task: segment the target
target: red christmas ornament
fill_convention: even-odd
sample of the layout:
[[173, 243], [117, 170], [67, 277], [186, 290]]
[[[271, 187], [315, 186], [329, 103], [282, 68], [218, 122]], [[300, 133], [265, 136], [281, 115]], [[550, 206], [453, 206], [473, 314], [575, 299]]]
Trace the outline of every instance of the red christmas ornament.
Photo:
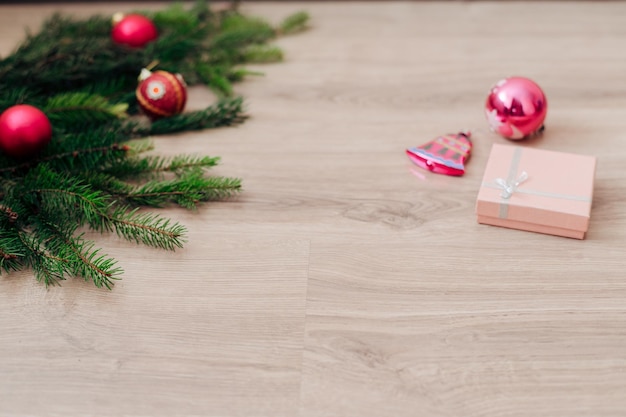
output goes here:
[[136, 96], [140, 106], [144, 113], [153, 119], [172, 116], [181, 113], [185, 106], [187, 98], [186, 84], [180, 74], [175, 75], [165, 71], [159, 71], [151, 72], [147, 69], [143, 69], [139, 78], [140, 82], [136, 90]]
[[510, 77], [500, 81], [493, 86], [486, 100], [485, 111], [491, 129], [508, 139], [517, 140], [530, 136], [543, 130], [543, 125], [547, 112], [547, 101], [543, 91], [538, 85], [529, 79], [521, 77]]
[[0, 150], [5, 154], [14, 158], [23, 158], [35, 155], [40, 151], [50, 142], [52, 134], [52, 127], [48, 118], [42, 111], [35, 107], [28, 105], [15, 105], [4, 111], [0, 116]]
[[460, 176], [464, 174], [465, 170], [465, 163], [469, 157], [472, 149], [471, 132], [460, 132], [456, 134], [449, 134], [441, 136], [420, 146], [407, 149], [406, 152], [410, 160], [417, 165], [432, 172], [442, 174], [454, 176]]
[[141, 48], [158, 37], [158, 32], [156, 27], [152, 21], [143, 15], [133, 14], [128, 15], [116, 14], [113, 18], [114, 25], [111, 34], [113, 41], [118, 44], [125, 45], [136, 48]]

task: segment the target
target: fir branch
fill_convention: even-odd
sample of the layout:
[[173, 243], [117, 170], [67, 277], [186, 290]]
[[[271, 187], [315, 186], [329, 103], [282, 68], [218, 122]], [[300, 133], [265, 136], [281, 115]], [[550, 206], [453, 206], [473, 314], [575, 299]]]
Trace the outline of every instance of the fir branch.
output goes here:
[[86, 224], [98, 231], [111, 231], [111, 226], [107, 213], [112, 202], [110, 197], [100, 191], [93, 189], [79, 179], [58, 174], [40, 165], [35, 170], [35, 175], [29, 174], [25, 180], [24, 200], [32, 206], [43, 212], [55, 213], [56, 218], [63, 218], [79, 227]]
[[156, 174], [162, 172], [162, 157], [149, 156], [142, 158], [127, 158], [114, 165], [105, 168], [101, 173], [119, 179], [127, 179], [132, 178], [136, 180], [150, 179], [154, 178]]
[[[194, 70], [195, 64], [203, 62], [218, 66], [227, 67], [246, 61], [245, 47], [266, 43], [277, 35], [291, 33], [304, 29], [308, 20], [306, 13], [301, 12], [288, 17], [276, 29], [262, 19], [242, 15], [232, 10], [224, 13], [212, 13], [207, 4], [200, 2], [188, 10], [177, 4], [166, 10], [150, 14], [159, 28], [160, 35], [157, 41], [143, 49], [130, 49], [116, 45], [110, 40], [111, 16], [95, 16], [87, 20], [80, 20], [58, 15], [47, 21], [39, 34], [32, 36], [13, 54], [0, 62], [0, 87], [11, 88], [16, 85], [28, 85], [29, 90], [35, 90], [49, 95], [67, 91], [69, 87], [109, 96], [105, 83], [113, 75], [116, 83], [127, 88], [134, 84], [141, 68], [153, 60], [160, 60], [164, 69], [174, 72], [181, 72], [189, 82], [199, 80]], [[271, 57], [276, 60], [278, 53], [273, 50]]]
[[[80, 213], [74, 216], [77, 222], [86, 222], [94, 229], [102, 232], [115, 230], [117, 234], [129, 240], [160, 248], [172, 250], [176, 247], [182, 247], [185, 228], [177, 223], [171, 224], [171, 221], [151, 214], [137, 214], [125, 207], [115, 209], [109, 214], [110, 205], [105, 204], [102, 193], [85, 189], [80, 192], [69, 191], [62, 189], [43, 189], [34, 191], [40, 194], [54, 194], [66, 200], [64, 205], [57, 205], [56, 209], [68, 206], [68, 202], [74, 202], [75, 212]], [[73, 217], [68, 214], [68, 218]]]
[[113, 284], [112, 280], [118, 279], [117, 277], [122, 271], [117, 265], [115, 260], [104, 255], [100, 255], [100, 249], [94, 249], [94, 242], [84, 240], [81, 236], [76, 237], [72, 236], [73, 229], [67, 224], [58, 225], [47, 220], [39, 221], [39, 226], [36, 231], [39, 234], [46, 237], [46, 245], [47, 249], [59, 258], [64, 260], [65, 269], [70, 273], [76, 276], [81, 276], [86, 280], [91, 280], [97, 288], [104, 287], [110, 289]]
[[70, 40], [48, 39], [40, 39], [38, 43], [27, 49], [19, 51], [9, 59], [0, 61], [0, 86], [5, 87], [16, 85], [28, 85], [30, 89], [37, 90], [49, 95], [60, 93], [66, 91], [70, 85], [75, 89], [83, 88], [99, 77], [106, 78], [108, 74], [115, 74], [119, 77], [136, 80], [138, 70], [148, 61], [144, 55], [145, 51], [138, 51], [128, 52], [111, 44], [109, 36], [105, 38], [75, 38]]
[[109, 17], [98, 15], [92, 16], [84, 20], [76, 20], [69, 16], [65, 16], [59, 13], [55, 13], [43, 23], [41, 29], [37, 35], [30, 35], [27, 42], [23, 46], [25, 49], [41, 40], [53, 40], [57, 41], [79, 37], [106, 37], [110, 34], [111, 21]]
[[129, 104], [126, 95], [130, 94], [134, 97], [137, 84], [137, 79], [129, 79], [129, 77], [116, 77], [113, 75], [103, 79], [95, 79], [93, 82], [82, 87], [78, 92], [84, 93], [90, 95], [98, 95], [106, 98], [112, 102]]
[[120, 195], [131, 192], [133, 190], [133, 186], [109, 174], [101, 172], [91, 173], [85, 174], [84, 179], [85, 181], [92, 189], [104, 192], [114, 197]]
[[210, 65], [206, 63], [201, 63], [196, 66], [195, 70], [199, 78], [210, 88], [219, 95], [228, 96], [232, 95], [233, 89], [232, 85], [226, 74], [223, 68]]
[[72, 128], [68, 131], [57, 128], [54, 129], [54, 134], [50, 145], [44, 150], [43, 156], [51, 155], [79, 150], [111, 146], [130, 140], [124, 126], [127, 121], [123, 120], [113, 119], [103, 125], [97, 126], [92, 126], [91, 128], [75, 132]]
[[182, 247], [185, 240], [184, 236], [186, 232], [185, 227], [168, 219], [149, 213], [139, 213], [137, 209], [131, 210], [127, 207], [122, 206], [114, 209], [109, 218], [111, 222], [115, 225], [115, 230], [118, 235], [128, 240], [154, 247], [170, 250]]
[[204, 190], [202, 192], [202, 197], [201, 201], [214, 201], [229, 198], [240, 192], [242, 188], [241, 180], [237, 178], [217, 177], [211, 177], [206, 179]]
[[268, 63], [279, 62], [283, 60], [283, 54], [281, 49], [275, 46], [267, 45], [251, 45], [243, 50], [243, 59], [245, 62], [258, 63]]
[[179, 155], [168, 160], [162, 167], [162, 171], [173, 172], [180, 174], [191, 169], [202, 168], [207, 168], [215, 166], [219, 163], [221, 157], [199, 156]]
[[[57, 219], [61, 215], [66, 221], [77, 226], [88, 224], [92, 229], [102, 232], [115, 230], [119, 235], [131, 240], [157, 247], [167, 249], [171, 249], [182, 246], [184, 228], [176, 223], [170, 225], [170, 221], [151, 214], [137, 214], [125, 207], [113, 207], [112, 201], [107, 195], [71, 178], [65, 178], [57, 174], [40, 169], [39, 175], [44, 177], [44, 182], [54, 182], [59, 185], [46, 188], [33, 189], [26, 195], [36, 195], [38, 199], [30, 201], [42, 208], [41, 213], [53, 213]], [[49, 227], [51, 222], [46, 223]]]
[[201, 157], [184, 155], [180, 155], [173, 158], [169, 158], [157, 156], [150, 156], [142, 158], [127, 158], [123, 162], [116, 164], [101, 173], [116, 179], [126, 179], [131, 178], [136, 179], [145, 179], [152, 180], [161, 178], [163, 174], [172, 173], [179, 176], [192, 170], [207, 169], [217, 165], [220, 159], [219, 157], [213, 157], [205, 156]]
[[152, 20], [161, 31], [168, 30], [176, 32], [180, 34], [188, 35], [192, 35], [202, 20], [206, 20], [206, 16], [200, 16], [198, 12], [206, 8], [200, 5], [201, 9], [197, 7], [186, 11], [182, 4], [178, 3], [172, 5], [166, 9], [154, 12], [150, 16]]
[[97, 94], [91, 94], [83, 92], [70, 92], [56, 95], [50, 98], [43, 109], [55, 127], [59, 126], [66, 129], [71, 129], [75, 130], [88, 128], [87, 124], [101, 124], [119, 118], [123, 118], [127, 116], [126, 111], [128, 108], [128, 103], [120, 103], [114, 104], [110, 102], [104, 97]]
[[241, 190], [241, 181], [237, 179], [217, 177], [204, 177], [198, 172], [191, 172], [173, 180], [165, 181], [156, 181], [150, 182], [124, 195], [119, 195], [128, 201], [137, 205], [161, 207], [169, 203], [174, 203], [186, 208], [191, 209], [195, 208], [201, 202], [229, 198]]
[[291, 34], [299, 32], [306, 30], [310, 18], [309, 14], [303, 11], [300, 11], [289, 16], [282, 21], [277, 30], [277, 34], [284, 35]]
[[200, 130], [224, 126], [228, 126], [240, 123], [246, 118], [242, 111], [243, 99], [239, 97], [232, 99], [226, 99], [221, 101], [217, 104], [200, 111], [188, 112], [167, 118], [156, 120], [146, 131], [141, 132], [148, 135], [160, 135], [184, 131]]
[[31, 160], [0, 168], [0, 174], [15, 174], [40, 165], [44, 163], [62, 165], [62, 168], [70, 170], [79, 163], [84, 163], [85, 157], [91, 154], [120, 156], [130, 151], [131, 148], [127, 145], [123, 145], [113, 144], [114, 145], [82, 149], [46, 156]]
[[28, 233], [20, 231], [16, 235], [23, 249], [23, 263], [32, 268], [38, 282], [44, 282], [46, 286], [54, 285], [58, 285], [60, 281], [65, 279], [65, 275], [68, 271], [67, 268], [68, 260], [49, 254], [45, 249], [45, 245], [43, 239], [34, 233]]
[[304, 14], [291, 15], [276, 28], [262, 19], [242, 15], [235, 0], [230, 8], [214, 12], [204, 0], [188, 8], [176, 4], [164, 10], [148, 13], [159, 29], [159, 38], [143, 48], [127, 48], [111, 41], [111, 16], [97, 15], [84, 20], [56, 14], [46, 21], [38, 33], [32, 34], [11, 54], [0, 60], [0, 111], [16, 104], [27, 103], [43, 109], [53, 124], [53, 139], [41, 153], [29, 159], [18, 160], [0, 155], [0, 272], [31, 267], [38, 281], [53, 285], [69, 276], [81, 276], [100, 287], [110, 288], [121, 272], [113, 259], [100, 253], [93, 243], [76, 234], [79, 227], [86, 226], [100, 232], [113, 232], [126, 240], [170, 250], [182, 247], [186, 230], [182, 225], [154, 214], [138, 211], [142, 207], [175, 204], [191, 209], [203, 202], [231, 197], [241, 190], [240, 179], [208, 176], [206, 171], [219, 162], [217, 157], [184, 155], [173, 157], [142, 155], [153, 148], [152, 142], [136, 140], [148, 136], [234, 125], [244, 121], [243, 101], [240, 97], [224, 99], [200, 111], [192, 111], [149, 123], [145, 117], [124, 118], [139, 113], [135, 92], [139, 70], [152, 62], [159, 62], [160, 69], [183, 74], [188, 85], [205, 84], [222, 96], [232, 97], [234, 84], [249, 75], [260, 75], [239, 66], [248, 62], [274, 62], [282, 59], [282, 51], [267, 43], [281, 35], [305, 28], [308, 17]]
[[210, 47], [214, 53], [220, 51], [227, 56], [236, 56], [235, 53], [239, 49], [252, 44], [260, 44], [266, 42], [275, 36], [275, 31], [270, 24], [260, 19], [245, 16], [238, 14], [234, 14], [225, 18], [222, 22], [221, 31], [212, 40]]
[[20, 87], [7, 88], [3, 89], [0, 95], [0, 113], [4, 112], [8, 108], [14, 105], [19, 104], [23, 104], [28, 102], [31, 104], [36, 104], [37, 99], [33, 97], [34, 93], [25, 87], [19, 86]]
[[249, 70], [244, 68], [234, 68], [236, 69], [231, 69], [227, 75], [228, 81], [237, 82], [242, 80], [247, 76], [251, 75], [256, 76], [260, 76], [264, 74], [262, 72], [254, 71]]
[[[125, 145], [129, 147], [128, 157], [135, 157], [143, 153], [154, 150], [154, 146], [153, 142], [148, 139], [139, 140], [141, 139], [137, 139], [127, 143]], [[136, 131], [133, 135], [137, 135]]]
[[7, 272], [20, 270], [22, 266], [21, 260], [24, 256], [22, 244], [15, 230], [5, 230], [0, 232], [0, 274], [2, 269]]

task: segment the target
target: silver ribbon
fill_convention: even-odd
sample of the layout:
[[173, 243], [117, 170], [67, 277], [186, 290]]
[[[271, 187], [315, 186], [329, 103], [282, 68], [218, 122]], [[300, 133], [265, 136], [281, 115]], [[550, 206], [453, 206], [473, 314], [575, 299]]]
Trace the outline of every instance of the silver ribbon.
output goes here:
[[501, 197], [505, 199], [509, 199], [514, 192], [516, 191], [520, 184], [527, 180], [529, 176], [526, 171], [523, 171], [514, 182], [512, 181], [508, 181], [502, 178], [496, 178], [495, 183], [498, 187], [502, 189]]
[[509, 198], [515, 193], [532, 195], [560, 199], [565, 199], [575, 201], [591, 202], [591, 198], [587, 196], [561, 194], [541, 191], [526, 188], [518, 189], [521, 184], [529, 178], [528, 174], [524, 170], [516, 179], [515, 176], [518, 171], [522, 152], [522, 147], [517, 147], [514, 151], [506, 180], [502, 178], [498, 178], [493, 182], [486, 182], [481, 185], [485, 187], [499, 189], [503, 191], [500, 195], [501, 199], [499, 207], [499, 218], [508, 219]]

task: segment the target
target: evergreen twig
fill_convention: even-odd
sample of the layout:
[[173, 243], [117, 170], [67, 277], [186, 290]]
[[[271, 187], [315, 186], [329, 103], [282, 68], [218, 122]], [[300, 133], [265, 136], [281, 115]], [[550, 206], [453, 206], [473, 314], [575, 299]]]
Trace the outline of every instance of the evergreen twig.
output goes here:
[[[244, 121], [243, 98], [234, 96], [233, 84], [258, 73], [247, 70], [244, 64], [252, 62], [275, 62], [282, 59], [282, 51], [268, 43], [278, 36], [304, 29], [308, 18], [304, 12], [290, 16], [276, 27], [261, 19], [240, 14], [236, 0], [229, 9], [214, 11], [202, 0], [187, 8], [178, 3], [160, 11], [146, 13], [158, 27], [159, 39], [143, 48], [134, 49], [114, 44], [110, 38], [111, 16], [97, 15], [83, 20], [59, 14], [50, 17], [37, 34], [30, 33], [13, 53], [0, 60], [0, 112], [16, 104], [29, 104], [44, 110], [53, 125], [53, 138], [43, 152], [29, 159], [13, 159], [0, 154], [0, 273], [31, 268], [37, 280], [52, 286], [71, 276], [80, 276], [99, 287], [111, 288], [122, 272], [115, 260], [104, 254], [78, 230], [86, 227], [102, 233], [113, 233], [130, 241], [168, 250], [180, 249], [185, 242], [186, 227], [154, 213], [143, 212], [142, 207], [162, 207], [174, 204], [193, 210], [199, 203], [231, 197], [241, 190], [241, 179], [211, 176], [208, 171], [219, 163], [219, 157], [184, 155], [169, 157], [144, 154], [153, 148], [152, 142], [140, 139], [150, 136], [235, 125]], [[140, 113], [134, 94], [140, 69], [158, 61], [159, 69], [182, 74], [188, 85], [206, 85], [222, 97], [206, 108], [151, 122]]]

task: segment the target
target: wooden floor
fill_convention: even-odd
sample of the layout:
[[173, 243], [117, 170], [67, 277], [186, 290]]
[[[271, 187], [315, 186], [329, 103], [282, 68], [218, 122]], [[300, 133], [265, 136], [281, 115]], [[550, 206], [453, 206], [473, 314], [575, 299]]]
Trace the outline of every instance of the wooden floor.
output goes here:
[[[223, 156], [216, 174], [243, 177], [245, 192], [235, 200], [206, 206], [194, 213], [173, 209], [162, 212], [189, 226], [189, 243], [174, 254], [137, 246], [110, 236], [94, 236], [127, 271], [111, 293], [77, 279], [47, 290], [27, 272], [0, 276], [0, 416], [34, 416], [395, 417], [531, 417], [626, 416], [626, 24], [625, 2], [370, 2], [244, 3], [244, 11], [276, 21], [301, 8], [312, 14], [311, 31], [277, 41], [287, 54], [285, 63], [259, 67], [266, 74], [238, 85], [237, 91], [246, 97], [251, 117], [243, 126], [156, 139], [161, 154], [198, 153]], [[482, 104], [491, 85], [507, 75], [529, 76], [541, 85], [550, 99], [546, 134], [520, 145], [594, 155], [598, 158], [595, 195], [589, 234], [583, 241], [479, 225], [475, 221], [474, 204], [491, 144], [509, 142], [488, 131]], [[411, 165], [403, 151], [442, 134], [468, 128], [474, 132], [474, 152], [463, 178], [433, 175]], [[36, 27], [56, 6], [0, 6], [0, 54], [8, 54], [22, 37], [24, 26]], [[132, 5], [98, 3], [63, 7], [78, 14], [134, 9]], [[213, 97], [204, 90], [193, 89], [191, 107], [205, 106]]]

